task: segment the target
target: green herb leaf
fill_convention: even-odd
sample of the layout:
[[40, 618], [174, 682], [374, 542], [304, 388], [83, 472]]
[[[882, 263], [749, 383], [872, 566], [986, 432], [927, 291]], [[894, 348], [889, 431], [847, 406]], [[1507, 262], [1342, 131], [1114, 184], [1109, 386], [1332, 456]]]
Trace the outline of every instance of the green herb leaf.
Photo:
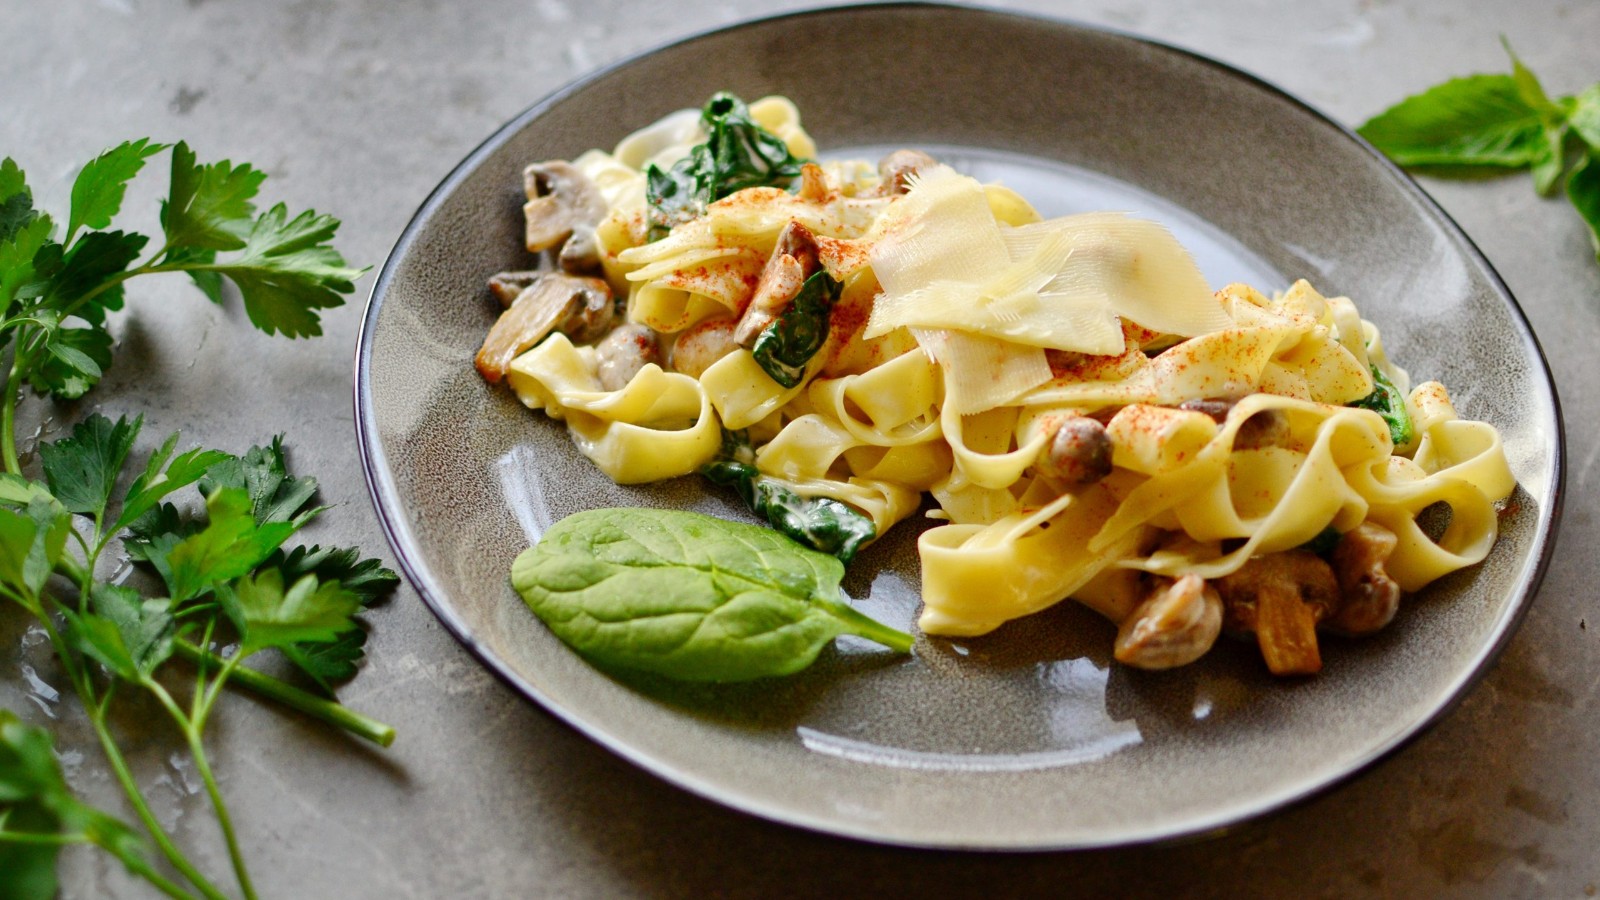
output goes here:
[[104, 152], [81, 170], [74, 183], [71, 196], [71, 208], [67, 229], [69, 243], [80, 227], [99, 229], [107, 227], [120, 208], [127, 184], [143, 167], [146, 159], [165, 149], [165, 145], [151, 143], [147, 137], [136, 141], [125, 142]]
[[1525, 100], [1516, 78], [1510, 75], [1476, 75], [1453, 79], [1404, 100], [1357, 128], [1360, 134], [1401, 166], [1484, 166], [1516, 168], [1532, 165], [1547, 149], [1544, 114]]
[[24, 173], [13, 159], [6, 157], [0, 164], [0, 243], [11, 241], [20, 230], [34, 221], [38, 215], [33, 206], [31, 189], [27, 185]]
[[1593, 152], [1600, 153], [1600, 84], [1594, 84], [1573, 98], [1572, 109], [1568, 121], [1572, 129], [1588, 146]]
[[833, 557], [800, 547], [771, 530], [678, 510], [602, 509], [577, 513], [556, 523], [538, 544], [520, 554], [512, 566], [512, 585], [557, 637], [599, 665], [640, 670], [691, 681], [737, 681], [793, 673], [811, 664], [824, 645], [840, 634], [857, 634], [905, 653], [911, 646], [910, 636], [869, 619], [843, 602], [839, 589], [844, 566]]
[[1596, 259], [1600, 262], [1600, 149], [1591, 148], [1577, 167], [1570, 172], [1567, 179], [1566, 190], [1568, 198], [1590, 229], [1592, 242], [1596, 250]]
[[172, 612], [172, 602], [165, 598], [144, 599], [139, 592], [130, 588], [96, 582], [91, 593], [93, 612], [80, 613], [64, 607], [60, 612], [67, 624], [68, 639], [81, 652], [98, 661], [119, 678], [134, 683], [143, 683], [174, 651], [175, 622]]
[[806, 366], [828, 339], [832, 309], [840, 294], [842, 284], [820, 269], [806, 280], [790, 305], [758, 335], [752, 349], [753, 358], [774, 381], [786, 388], [796, 387], [804, 377]]
[[352, 617], [360, 608], [359, 598], [336, 582], [320, 583], [315, 576], [303, 576], [285, 592], [281, 571], [269, 568], [256, 576], [241, 578], [218, 588], [218, 600], [241, 635], [241, 653], [246, 654], [269, 647], [282, 647], [304, 642], [328, 642], [337, 640], [341, 634], [359, 627]]
[[364, 646], [368, 638], [367, 632], [359, 626], [341, 634], [334, 641], [321, 643], [301, 642], [280, 645], [279, 649], [291, 663], [311, 677], [326, 694], [332, 696], [335, 686], [354, 677], [364, 656]]
[[[42, 837], [57, 837], [69, 842], [91, 842], [106, 848], [136, 872], [150, 871], [141, 843], [131, 828], [113, 817], [76, 799], [66, 784], [47, 731], [22, 723], [12, 711], [0, 708], [0, 831]], [[47, 843], [16, 843], [0, 840], [0, 895], [9, 900], [51, 900], [59, 890], [54, 866], [61, 846]]]
[[59, 327], [49, 331], [45, 339], [46, 355], [25, 372], [27, 380], [36, 391], [49, 394], [64, 400], [78, 399], [95, 386], [111, 363], [113, 340], [110, 333], [99, 327]]
[[248, 232], [255, 208], [251, 202], [267, 175], [246, 164], [235, 166], [227, 160], [207, 165], [197, 164], [195, 155], [185, 142], [180, 142], [173, 147], [169, 196], [162, 209], [161, 222], [169, 245], [173, 247], [199, 248], [213, 250], [234, 250], [245, 246], [244, 236]]
[[70, 436], [53, 442], [40, 443], [39, 451], [45, 478], [52, 494], [70, 511], [97, 518], [103, 514], [122, 468], [142, 426], [142, 416], [130, 422], [123, 416], [114, 423], [104, 416], [95, 413], [75, 426]]
[[1366, 397], [1348, 404], [1353, 407], [1368, 409], [1377, 412], [1387, 423], [1393, 445], [1398, 448], [1410, 445], [1415, 437], [1414, 427], [1406, 406], [1405, 396], [1378, 366], [1372, 364], [1371, 371], [1374, 382], [1374, 391]]
[[348, 267], [340, 254], [329, 244], [340, 225], [336, 218], [307, 211], [290, 220], [284, 205], [279, 204], [261, 216], [250, 230], [241, 257], [214, 263], [206, 268], [228, 278], [240, 289], [250, 321], [266, 334], [281, 333], [288, 338], [321, 335], [319, 310], [340, 306], [363, 270]]
[[362, 559], [356, 548], [326, 548], [313, 545], [297, 547], [285, 554], [281, 549], [265, 562], [263, 566], [279, 568], [284, 574], [284, 582], [291, 583], [308, 574], [315, 575], [321, 581], [337, 581], [346, 589], [356, 595], [364, 609], [381, 602], [398, 586], [399, 578], [395, 572], [385, 567], [375, 558]]
[[650, 240], [657, 240], [669, 232], [672, 227], [700, 216], [708, 204], [745, 188], [761, 186], [787, 187], [800, 173], [802, 161], [791, 154], [785, 141], [753, 122], [743, 101], [726, 92], [713, 95], [702, 110], [701, 125], [708, 138], [666, 171], [653, 164], [646, 167], [646, 191]]
[[320, 512], [322, 508], [306, 509], [318, 491], [315, 478], [294, 478], [289, 474], [281, 435], [277, 435], [269, 447], [253, 446], [243, 457], [230, 457], [212, 466], [200, 483], [200, 490], [208, 495], [220, 488], [229, 488], [247, 492], [254, 516], [257, 523], [292, 522], [298, 526]]
[[839, 501], [823, 497], [803, 498], [779, 482], [762, 475], [754, 463], [754, 453], [746, 433], [724, 431], [722, 448], [717, 459], [701, 468], [700, 472], [715, 484], [734, 488], [750, 509], [782, 534], [806, 547], [837, 557], [846, 566], [852, 561], [860, 548], [876, 537], [876, 526], [870, 517]]
[[[174, 431], [148, 460], [145, 471], [131, 483], [125, 495], [120, 516], [110, 531], [114, 532], [130, 527], [158, 505], [160, 500], [173, 492], [198, 481], [214, 466], [232, 458], [229, 454], [215, 450], [192, 449], [172, 458], [180, 434]], [[163, 524], [145, 523], [144, 527], [133, 527], [137, 537], [147, 538], [155, 534], [172, 531]], [[171, 516], [178, 515], [173, 508]]]
[[259, 524], [252, 513], [250, 496], [243, 490], [222, 487], [210, 494], [207, 500], [208, 522], [204, 528], [177, 543], [166, 557], [170, 573], [168, 584], [173, 599], [180, 604], [210, 591], [216, 584], [231, 581], [252, 571], [262, 562], [298, 528], [297, 524], [282, 522]]
[[138, 257], [148, 240], [145, 236], [117, 231], [101, 232], [86, 233], [76, 241], [61, 259], [60, 270], [51, 278], [44, 302], [47, 306], [64, 314], [74, 314], [96, 325], [103, 324], [106, 311], [121, 309], [123, 305], [123, 293], [119, 285], [104, 289], [105, 284], [125, 272]]
[[53, 498], [37, 497], [22, 511], [0, 506], [0, 585], [18, 597], [27, 598], [36, 597], [61, 557], [70, 529], [70, 515]]
[[[35, 261], [47, 246], [53, 246], [58, 253], [60, 245], [52, 245], [49, 239], [54, 224], [47, 215], [39, 215], [13, 231], [7, 239], [0, 239], [0, 309], [8, 312], [19, 295], [25, 293], [37, 296], [44, 292], [46, 284], [41, 281]], [[10, 336], [0, 337], [0, 343]]]

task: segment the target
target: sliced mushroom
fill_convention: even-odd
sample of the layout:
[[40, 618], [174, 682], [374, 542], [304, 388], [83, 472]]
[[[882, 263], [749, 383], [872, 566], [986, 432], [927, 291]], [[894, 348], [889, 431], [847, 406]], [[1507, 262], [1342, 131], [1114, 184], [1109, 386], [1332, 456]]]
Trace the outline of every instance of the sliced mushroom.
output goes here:
[[701, 321], [679, 335], [672, 347], [669, 357], [669, 366], [672, 370], [686, 374], [697, 379], [713, 364], [739, 347], [733, 336], [738, 321], [730, 317], [719, 317]]
[[579, 343], [591, 341], [603, 335], [610, 327], [614, 314], [613, 298], [609, 287], [604, 280], [552, 272], [543, 274], [519, 294], [490, 330], [475, 359], [475, 365], [482, 376], [491, 383], [500, 382], [513, 359], [538, 343], [554, 331], [560, 331]]
[[615, 328], [595, 345], [597, 358], [597, 376], [603, 389], [610, 391], [622, 390], [646, 364], [660, 364], [660, 354], [656, 333], [648, 327], [633, 323], [625, 323]]
[[539, 270], [523, 270], [502, 272], [490, 277], [488, 284], [489, 289], [503, 308], [509, 307], [518, 296], [545, 273]]
[[1104, 424], [1086, 416], [1074, 416], [1060, 423], [1051, 440], [1035, 464], [1040, 474], [1069, 490], [1086, 486], [1105, 478], [1112, 470], [1113, 445]]
[[753, 296], [738, 322], [734, 337], [739, 346], [751, 348], [759, 334], [785, 311], [799, 293], [805, 281], [819, 269], [818, 249], [813, 234], [801, 223], [791, 220], [779, 234], [775, 247], [764, 268]]
[[1121, 624], [1114, 646], [1116, 660], [1145, 669], [1164, 669], [1188, 664], [1206, 653], [1214, 644], [1220, 632], [1223, 615], [1222, 602], [1216, 590], [1196, 574], [1186, 574], [1175, 580], [1163, 577], [1155, 577], [1142, 602]]
[[[1269, 409], [1253, 414], [1241, 424], [1235, 435], [1232, 449], [1245, 450], [1287, 445], [1289, 437], [1289, 425], [1287, 417], [1281, 410]], [[1187, 401], [1179, 405], [1180, 409], [1204, 413], [1220, 424], [1225, 423], [1237, 401], [1213, 398]]]
[[1223, 602], [1224, 624], [1230, 631], [1254, 633], [1270, 672], [1276, 675], [1314, 674], [1322, 667], [1315, 629], [1318, 623], [1332, 616], [1340, 604], [1339, 586], [1330, 565], [1315, 555], [1299, 549], [1255, 557], [1231, 574], [1212, 580]]
[[563, 244], [560, 256], [562, 267], [569, 271], [587, 271], [599, 265], [598, 251], [593, 228], [602, 221], [608, 211], [606, 202], [598, 186], [571, 163], [559, 159], [529, 165], [524, 172], [524, 186], [528, 201], [524, 206], [526, 248], [537, 253]]
[[1398, 545], [1398, 539], [1394, 533], [1374, 523], [1364, 523], [1343, 536], [1330, 554], [1331, 562], [1342, 592], [1342, 605], [1327, 624], [1339, 632], [1352, 635], [1368, 634], [1379, 630], [1391, 621], [1398, 609], [1402, 593], [1398, 584], [1386, 574], [1384, 564]]
[[878, 162], [878, 172], [882, 181], [881, 191], [887, 195], [892, 196], [904, 194], [909, 190], [912, 177], [924, 170], [938, 165], [937, 161], [929, 155], [921, 151], [909, 149], [900, 149], [887, 154]]
[[827, 200], [830, 193], [823, 170], [820, 166], [814, 163], [804, 163], [801, 168], [801, 184], [797, 193], [798, 197], [807, 201], [820, 202]]

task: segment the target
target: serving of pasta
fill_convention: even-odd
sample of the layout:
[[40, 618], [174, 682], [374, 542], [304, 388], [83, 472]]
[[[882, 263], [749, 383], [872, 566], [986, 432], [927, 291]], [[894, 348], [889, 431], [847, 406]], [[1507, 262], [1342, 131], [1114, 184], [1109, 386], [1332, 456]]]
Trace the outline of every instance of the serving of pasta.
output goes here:
[[920, 536], [923, 634], [973, 637], [1072, 597], [1116, 623], [1115, 658], [1138, 668], [1168, 668], [1198, 660], [1223, 633], [1251, 636], [1275, 675], [1313, 674], [1322, 666], [1317, 630], [1365, 635], [1389, 623], [1406, 594], [1484, 558], [1497, 538], [1497, 506], [1516, 487], [1495, 427], [1459, 417], [1443, 384], [1410, 382], [1353, 302], [1298, 281], [1271, 297], [1240, 283], [1213, 292], [1186, 250], [1159, 224], [1111, 211], [1044, 219], [1026, 199], [1000, 184], [983, 184], [914, 149], [892, 152], [879, 161], [821, 161], [793, 103], [774, 96], [747, 105], [721, 93], [702, 109], [676, 112], [605, 150], [528, 167], [525, 244], [540, 264], [491, 278], [490, 290], [506, 307], [475, 359], [480, 373], [567, 426], [579, 451], [617, 483], [643, 483], [700, 472], [738, 492], [756, 513], [796, 540], [849, 561], [860, 548], [919, 510], [941, 522]]

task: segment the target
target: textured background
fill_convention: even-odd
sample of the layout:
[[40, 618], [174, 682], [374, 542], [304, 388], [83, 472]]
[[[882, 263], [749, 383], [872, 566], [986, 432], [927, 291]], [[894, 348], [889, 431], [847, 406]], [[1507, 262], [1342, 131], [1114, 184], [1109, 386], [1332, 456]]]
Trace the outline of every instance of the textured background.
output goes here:
[[[1600, 449], [1600, 274], [1579, 219], [1563, 203], [1537, 199], [1523, 176], [1494, 181], [1424, 183], [1489, 256], [1521, 303], [1553, 364], [1569, 427], [1569, 493], [1559, 549], [1528, 618], [1495, 669], [1443, 723], [1375, 771], [1323, 798], [1220, 838], [1176, 847], [1076, 854], [981, 856], [882, 849], [795, 831], [727, 811], [668, 786], [611, 757], [494, 681], [443, 631], [407, 588], [375, 616], [370, 663], [342, 699], [401, 730], [394, 749], [377, 752], [241, 697], [224, 703], [210, 739], [262, 896], [327, 897], [922, 895], [1381, 896], [1586, 897], [1600, 884], [1600, 737], [1592, 707], [1600, 684], [1594, 586], [1600, 537], [1590, 487]], [[266, 196], [341, 216], [340, 248], [357, 264], [377, 265], [422, 198], [459, 159], [502, 122], [572, 77], [643, 48], [738, 19], [812, 4], [537, 0], [249, 3], [230, 0], [0, 0], [0, 150], [25, 166], [45, 205], [63, 208], [76, 167], [103, 147], [136, 135], [189, 140], [203, 159], [249, 159], [270, 173]], [[1503, 33], [1554, 93], [1571, 93], [1600, 77], [1600, 5], [1589, 1], [1337, 0], [1305, 5], [1259, 0], [988, 3], [1119, 27], [1214, 56], [1275, 83], [1350, 125], [1401, 97], [1454, 74], [1504, 70]], [[295, 344], [251, 333], [237, 308], [217, 310], [178, 280], [135, 285], [134, 311], [120, 319], [119, 366], [78, 411], [28, 407], [51, 435], [56, 416], [146, 410], [152, 428], [235, 451], [287, 430], [298, 469], [317, 474], [334, 509], [311, 537], [385, 551], [355, 459], [349, 379], [359, 303], [328, 315], [324, 338]], [[58, 723], [72, 784], [92, 800], [116, 808], [115, 788], [70, 703], [57, 700], [46, 647], [8, 619], [0, 622], [0, 705]], [[133, 756], [163, 818], [209, 870], [225, 876], [226, 864], [195, 776], [169, 733], [133, 727]], [[72, 851], [62, 869], [68, 898], [146, 896], [103, 854]], [[153, 227], [155, 177], [126, 204]]]

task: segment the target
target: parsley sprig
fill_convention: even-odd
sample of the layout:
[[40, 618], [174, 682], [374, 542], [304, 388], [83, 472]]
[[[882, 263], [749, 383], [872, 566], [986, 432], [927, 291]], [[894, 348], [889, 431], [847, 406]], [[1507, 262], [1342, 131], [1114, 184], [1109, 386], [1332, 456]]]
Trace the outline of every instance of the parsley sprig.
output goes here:
[[[398, 584], [395, 574], [353, 549], [291, 545], [291, 539], [320, 512], [315, 479], [292, 475], [281, 437], [238, 456], [208, 448], [180, 450], [177, 433], [138, 453], [144, 420], [88, 415], [59, 440], [43, 443], [27, 468], [16, 441], [18, 397], [24, 386], [56, 399], [77, 399], [98, 384], [113, 360], [108, 315], [124, 307], [124, 283], [141, 275], [182, 272], [218, 304], [231, 282], [251, 323], [266, 333], [296, 337], [320, 334], [319, 311], [341, 305], [358, 275], [331, 245], [338, 220], [309, 211], [291, 216], [281, 203], [259, 214], [253, 202], [265, 176], [247, 164], [199, 164], [190, 148], [137, 140], [111, 148], [85, 166], [75, 181], [64, 229], [35, 205], [23, 172], [10, 158], [0, 162], [0, 349], [8, 363], [0, 417], [0, 610], [25, 613], [43, 629], [139, 822], [137, 828], [75, 799], [62, 776], [47, 732], [0, 708], [0, 896], [47, 899], [56, 893], [55, 861], [62, 845], [87, 842], [103, 848], [168, 897], [228, 896], [189, 860], [152, 812], [111, 728], [110, 712], [131, 693], [148, 695], [167, 712], [185, 742], [212, 803], [242, 897], [256, 896], [230, 814], [205, 750], [204, 731], [225, 688], [235, 684], [387, 747], [394, 729], [338, 705], [332, 690], [356, 672], [367, 636], [359, 616]], [[143, 234], [111, 229], [130, 182], [153, 156], [170, 149], [171, 187], [162, 205], [159, 247]], [[306, 675], [303, 689], [246, 667], [247, 658], [274, 650]], [[118, 549], [147, 573], [127, 582], [105, 579], [100, 562]]]
[[1536, 77], [1506, 44], [1513, 71], [1506, 74], [1482, 74], [1452, 79], [1398, 103], [1359, 127], [1358, 132], [1401, 166], [1431, 174], [1468, 177], [1529, 169], [1539, 195], [1550, 196], [1564, 183], [1564, 193], [1590, 229], [1597, 256], [1600, 261], [1600, 82], [1575, 95], [1551, 98]]

